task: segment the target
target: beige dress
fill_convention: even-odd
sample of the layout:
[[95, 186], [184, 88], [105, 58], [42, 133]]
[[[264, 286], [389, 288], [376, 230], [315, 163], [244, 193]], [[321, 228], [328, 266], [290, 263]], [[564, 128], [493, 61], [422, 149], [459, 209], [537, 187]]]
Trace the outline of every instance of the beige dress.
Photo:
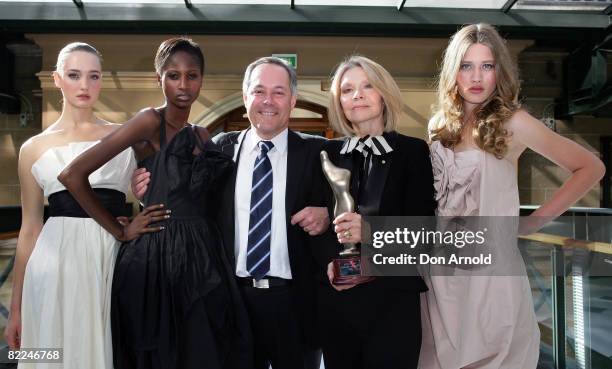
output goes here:
[[[421, 295], [423, 339], [419, 365], [421, 369], [495, 368], [530, 369], [537, 367], [540, 335], [533, 307], [530, 285], [526, 276], [499, 276], [494, 274], [473, 276], [461, 271], [454, 276], [424, 275], [429, 291]], [[435, 141], [430, 145], [439, 216], [519, 216], [519, 199], [515, 165], [506, 159], [499, 160], [489, 153], [476, 149], [456, 153]], [[505, 259], [521, 260], [518, 248], [498, 248]]]

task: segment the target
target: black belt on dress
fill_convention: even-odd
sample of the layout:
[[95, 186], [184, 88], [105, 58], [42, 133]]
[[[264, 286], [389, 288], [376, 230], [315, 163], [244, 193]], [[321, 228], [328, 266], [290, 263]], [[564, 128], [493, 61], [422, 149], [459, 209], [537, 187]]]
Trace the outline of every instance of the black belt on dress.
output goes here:
[[[69, 191], [65, 190], [51, 194], [48, 198], [49, 208], [49, 217], [64, 217], [87, 218], [91, 218], [82, 208], [70, 193]], [[126, 197], [124, 193], [116, 190], [100, 188], [94, 188], [95, 196], [101, 201], [103, 206], [115, 217], [125, 215], [124, 209], [126, 201]]]
[[251, 277], [235, 277], [239, 285], [249, 287], [264, 289], [276, 287], [288, 286], [292, 284], [292, 280], [276, 277], [266, 276], [258, 281]]

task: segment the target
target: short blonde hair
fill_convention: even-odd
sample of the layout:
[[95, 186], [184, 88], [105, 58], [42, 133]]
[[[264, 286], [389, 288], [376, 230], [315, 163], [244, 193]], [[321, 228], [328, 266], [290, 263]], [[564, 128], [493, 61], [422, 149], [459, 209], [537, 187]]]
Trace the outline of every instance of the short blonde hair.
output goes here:
[[344, 114], [340, 100], [341, 91], [340, 86], [342, 77], [347, 70], [357, 67], [361, 68], [366, 75], [370, 83], [381, 96], [383, 100], [383, 112], [384, 130], [388, 132], [396, 129], [397, 123], [401, 115], [403, 105], [400, 90], [393, 78], [387, 70], [379, 64], [366, 57], [358, 55], [354, 55], [349, 57], [338, 66], [332, 78], [330, 92], [330, 102], [328, 111], [331, 125], [335, 131], [347, 136], [355, 136], [356, 132]]
[[437, 100], [433, 116], [429, 123], [428, 128], [430, 140], [438, 140], [446, 147], [454, 147], [461, 141], [462, 121], [464, 117], [463, 100], [458, 92], [457, 77], [463, 59], [469, 47], [477, 43], [487, 46], [491, 51], [494, 57], [496, 81], [496, 88], [492, 95], [475, 110], [475, 127], [472, 133], [476, 144], [483, 150], [501, 158], [506, 154], [508, 146], [507, 141], [509, 135], [502, 125], [521, 107], [518, 101], [520, 87], [517, 70], [504, 40], [493, 26], [482, 23], [465, 26], [452, 36], [448, 46], [445, 51], [442, 65], [438, 81]]

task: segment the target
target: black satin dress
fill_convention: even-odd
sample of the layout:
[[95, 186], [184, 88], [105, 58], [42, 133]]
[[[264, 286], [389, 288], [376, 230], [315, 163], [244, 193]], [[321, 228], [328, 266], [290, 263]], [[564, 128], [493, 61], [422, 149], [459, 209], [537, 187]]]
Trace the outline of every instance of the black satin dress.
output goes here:
[[[131, 242], [123, 244], [119, 253], [114, 275], [111, 313], [114, 363], [115, 369], [149, 368], [172, 369], [207, 369], [236, 368], [247, 369], [251, 367], [251, 343], [248, 319], [223, 247], [219, 229], [211, 217], [212, 203], [227, 174], [234, 164], [231, 158], [217, 150], [212, 142], [203, 143], [192, 127], [184, 127], [166, 144], [165, 123], [162, 115], [160, 130], [160, 151], [138, 163], [151, 173], [151, 180], [144, 198], [145, 206], [162, 203], [172, 211], [170, 219], [163, 221], [165, 229], [159, 232], [146, 234]], [[195, 147], [201, 152], [197, 155], [193, 154]]]

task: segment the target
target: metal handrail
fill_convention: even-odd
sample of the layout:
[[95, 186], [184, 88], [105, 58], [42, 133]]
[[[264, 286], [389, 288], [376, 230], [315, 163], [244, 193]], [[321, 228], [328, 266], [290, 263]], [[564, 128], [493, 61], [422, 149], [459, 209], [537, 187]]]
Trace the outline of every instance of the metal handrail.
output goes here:
[[6, 240], [16, 238], [19, 236], [19, 231], [12, 231], [10, 232], [0, 232], [0, 240]]
[[535, 233], [525, 236], [519, 236], [519, 238], [527, 240], [541, 242], [541, 243], [555, 245], [564, 247], [579, 248], [594, 252], [604, 253], [612, 255], [612, 243], [579, 240], [568, 237], [543, 233]]
[[[569, 215], [575, 213], [597, 214], [600, 215], [612, 215], [612, 208], [603, 208], [581, 207], [571, 207], [562, 215]], [[522, 210], [526, 210], [533, 211], [539, 208], [541, 205], [521, 205], [520, 208]]]

